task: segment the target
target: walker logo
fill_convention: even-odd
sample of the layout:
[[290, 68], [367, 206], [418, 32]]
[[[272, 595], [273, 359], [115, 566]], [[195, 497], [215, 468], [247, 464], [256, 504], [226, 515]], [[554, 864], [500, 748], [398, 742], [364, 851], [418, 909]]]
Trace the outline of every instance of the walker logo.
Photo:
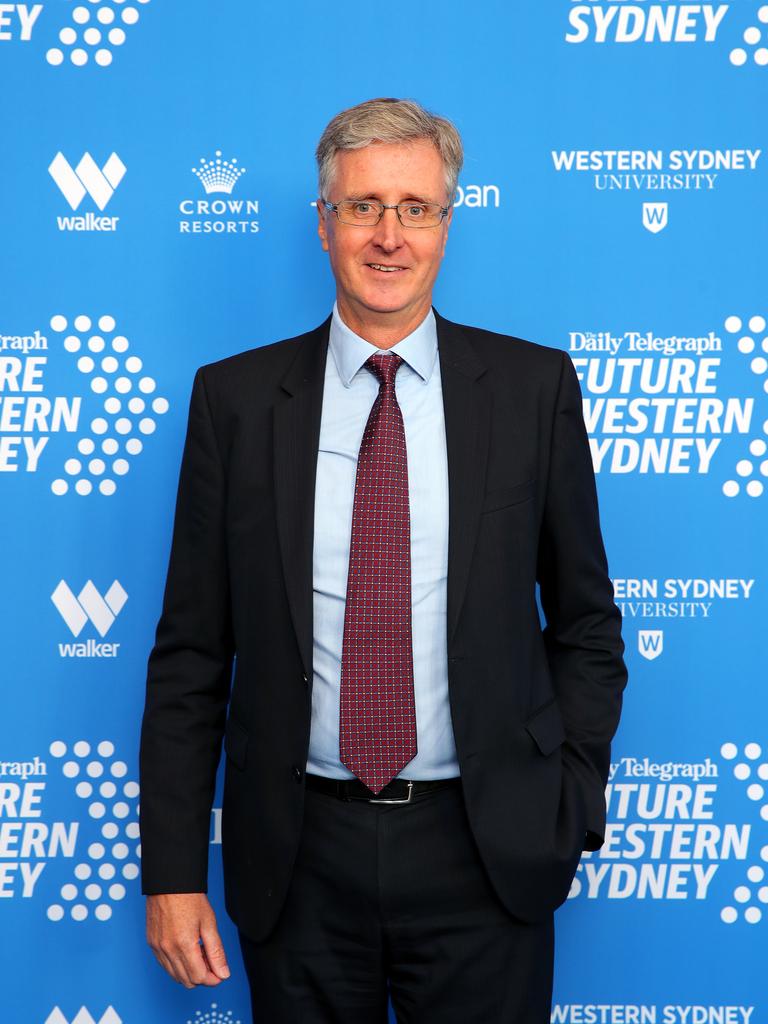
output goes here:
[[[74, 170], [60, 151], [48, 167], [49, 173], [73, 210], [77, 210], [87, 193], [100, 211], [104, 210], [126, 173], [126, 168], [116, 153], [112, 153], [101, 170], [89, 153], [85, 153]], [[96, 217], [92, 212], [85, 216], [71, 217], [57, 217], [57, 223], [60, 231], [115, 231], [120, 217]]]
[[[128, 595], [116, 579], [103, 597], [89, 579], [76, 598], [65, 581], [61, 580], [51, 596], [51, 600], [74, 636], [78, 638], [85, 624], [90, 621], [102, 638], [106, 635], [128, 599]], [[60, 657], [116, 657], [120, 643], [97, 643], [91, 638], [85, 643], [60, 643], [58, 647]]]
[[50, 488], [57, 497], [70, 493], [85, 497], [95, 492], [108, 497], [116, 492], [118, 479], [128, 473], [144, 446], [142, 437], [155, 433], [158, 419], [169, 410], [169, 402], [157, 394], [157, 381], [145, 372], [142, 359], [133, 353], [128, 338], [117, 330], [115, 318], [106, 314], [95, 320], [84, 314], [76, 316], [71, 323], [60, 313], [50, 319], [51, 331], [63, 336], [63, 352], [76, 359], [76, 372], [84, 382], [77, 390], [85, 390], [85, 395], [53, 395], [45, 377], [54, 370], [61, 375], [60, 353], [48, 355], [48, 339], [38, 331], [25, 335], [0, 335], [0, 472], [37, 473], [44, 450], [59, 432], [75, 435], [76, 450], [62, 453], [63, 475], [54, 478]]
[[662, 630], [640, 630], [638, 633], [638, 648], [641, 655], [648, 660], [654, 660], [662, 654], [664, 646], [664, 635]]
[[99, 1017], [94, 1017], [84, 1005], [70, 1021], [57, 1006], [46, 1019], [45, 1024], [123, 1024], [122, 1020], [112, 1006], [109, 1006], [103, 1014]]
[[[678, 44], [711, 46], [719, 42], [722, 26], [728, 22], [731, 3], [692, 4], [669, 2], [649, 2], [645, 0], [616, 0], [612, 3], [604, 3], [599, 0], [570, 0], [565, 41], [570, 44], [597, 44], [603, 47], [613, 44], [629, 45], [658, 44], [668, 47]], [[761, 66], [768, 64], [765, 31], [759, 26], [768, 24], [768, 5], [761, 5], [756, 11], [754, 20], [761, 24], [752, 24], [742, 30], [741, 36], [751, 51], [739, 47], [729, 50], [728, 58], [733, 66], [743, 66], [751, 57], [755, 64]]]
[[643, 203], [642, 216], [643, 226], [652, 233], [658, 233], [666, 227], [668, 222], [668, 203], [653, 203], [647, 202]]
[[722, 744], [717, 758], [707, 757], [697, 762], [655, 761], [648, 757], [625, 756], [610, 765], [606, 797], [608, 816], [604, 845], [597, 851], [583, 853], [568, 898], [668, 901], [676, 905], [685, 900], [711, 901], [718, 909], [721, 921], [729, 926], [741, 922], [749, 927], [767, 919], [768, 803], [766, 792], [768, 761], [759, 743], [749, 741], [741, 747], [730, 741]]
[[[178, 204], [182, 218], [179, 222], [180, 234], [256, 234], [259, 230], [259, 201], [255, 199], [226, 199], [216, 198], [211, 200], [205, 199], [184, 199]], [[216, 150], [213, 160], [202, 158], [191, 171], [200, 181], [206, 194], [231, 196], [236, 184], [246, 172], [245, 168], [238, 166], [237, 158], [223, 159], [221, 150]]]
[[[765, 491], [764, 478], [768, 477], [768, 358], [768, 340], [765, 317], [757, 313], [744, 320], [734, 314], [724, 320], [725, 342], [717, 332], [664, 336], [652, 331], [571, 331], [568, 348], [582, 386], [584, 419], [590, 442], [595, 471], [617, 474], [709, 474], [723, 444], [733, 461], [730, 468], [720, 472], [722, 493], [727, 497], [759, 498]], [[747, 370], [757, 382], [747, 376], [740, 394], [727, 393], [721, 379], [727, 359], [728, 380]], [[742, 435], [740, 443], [727, 444], [730, 435]]]
[[[139, 784], [128, 777], [128, 765], [116, 756], [114, 743], [102, 739], [93, 748], [87, 740], [79, 740], [70, 747], [59, 739], [50, 744], [49, 755], [61, 764], [60, 772], [49, 774], [47, 762], [37, 755], [20, 760], [0, 756], [0, 897], [30, 899], [43, 889], [47, 917], [52, 923], [66, 919], [78, 923], [93, 920], [104, 923], [112, 918], [114, 908], [126, 898], [127, 887], [138, 880], [140, 854], [138, 812]], [[70, 861], [69, 879], [62, 882], [61, 860]], [[49, 801], [58, 809], [49, 813]]]

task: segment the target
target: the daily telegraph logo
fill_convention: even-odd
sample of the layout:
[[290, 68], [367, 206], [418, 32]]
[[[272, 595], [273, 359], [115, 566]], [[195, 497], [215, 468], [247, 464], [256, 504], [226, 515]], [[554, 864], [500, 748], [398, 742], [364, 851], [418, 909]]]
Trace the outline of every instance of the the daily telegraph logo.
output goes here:
[[[103, 596], [89, 579], [76, 596], [65, 580], [61, 580], [51, 595], [51, 600], [74, 637], [79, 638], [86, 624], [90, 623], [102, 639], [107, 635], [129, 598], [119, 581], [115, 580]], [[92, 657], [117, 657], [120, 646], [120, 642], [98, 642], [92, 636], [80, 642], [67, 642], [58, 644], [59, 657]]]
[[[62, 153], [58, 152], [49, 166], [48, 171], [72, 210], [76, 212], [87, 195], [102, 213], [123, 179], [127, 169], [125, 165], [116, 153], [112, 152], [103, 167], [99, 168], [92, 156], [87, 151], [73, 168]], [[57, 225], [60, 231], [101, 231], [114, 232], [117, 228], [119, 216], [98, 216], [91, 210], [82, 215], [74, 216], [57, 216]]]
[[[725, 318], [723, 336], [711, 329], [707, 334], [662, 336], [653, 331], [572, 331], [567, 346], [582, 386], [584, 419], [589, 437], [595, 471], [616, 474], [710, 474], [716, 466], [724, 497], [762, 497], [768, 472], [768, 336], [765, 317], [757, 313], [744, 319], [735, 315]], [[727, 363], [728, 371], [735, 367], [745, 381], [736, 395], [722, 380]], [[727, 446], [730, 462], [718, 453], [723, 441], [735, 434], [740, 440]]]
[[93, 0], [90, 7], [82, 4], [62, 9], [62, 5], [37, 3], [31, 4], [0, 3], [0, 43], [9, 42], [31, 43], [38, 24], [44, 24], [46, 18], [45, 7], [51, 12], [58, 6], [60, 13], [56, 20], [57, 44], [45, 51], [45, 59], [49, 65], [56, 67], [64, 65], [79, 68], [87, 66], [107, 67], [111, 65], [116, 51], [125, 44], [128, 33], [140, 20], [140, 8], [148, 4], [151, 0], [134, 0], [123, 5], [122, 0], [104, 1], [94, 11]]
[[[564, 39], [570, 45], [597, 45], [603, 48], [616, 44], [624, 46], [641, 46], [651, 44], [667, 48], [677, 45], [688, 47], [701, 45], [724, 52], [720, 41], [728, 36], [722, 29], [730, 22], [732, 3], [689, 4], [666, 0], [657, 3], [646, 0], [589, 0], [567, 0], [567, 24]], [[765, 28], [768, 23], [768, 5], [743, 4], [739, 13], [739, 34], [746, 47], [738, 46], [727, 50], [727, 58], [733, 66], [740, 67], [750, 62], [760, 66], [768, 65], [768, 35]], [[748, 5], [751, 12], [746, 21], [743, 10]]]
[[56, 1005], [43, 1024], [123, 1024], [122, 1019], [111, 1005], [101, 1014], [92, 1012], [83, 1005], [72, 1018], [67, 1017], [60, 1008]]
[[[115, 318], [107, 314], [94, 319], [82, 313], [71, 321], [59, 313], [50, 319], [50, 329], [61, 338], [49, 349], [49, 338], [38, 330], [26, 335], [0, 335], [0, 472], [37, 473], [45, 463], [44, 451], [57, 434], [68, 434], [73, 442], [57, 467], [48, 467], [54, 474], [50, 485], [53, 495], [114, 495], [120, 479], [128, 473], [144, 447], [144, 439], [155, 432], [158, 420], [168, 411], [169, 402], [157, 393], [157, 380], [146, 372], [142, 359], [134, 353], [128, 338], [118, 330]], [[62, 371], [61, 363], [72, 359], [82, 381], [74, 394], [57, 394], [60, 384], [47, 379]]]
[[42, 899], [47, 917], [52, 923], [67, 919], [78, 923], [92, 920], [107, 922], [138, 878], [140, 853], [138, 813], [139, 783], [128, 777], [128, 765], [117, 756], [114, 743], [105, 739], [94, 744], [80, 739], [70, 747], [63, 741], [55, 740], [49, 746], [50, 763], [38, 754], [23, 760], [0, 758], [0, 898]]
[[707, 757], [698, 762], [655, 761], [648, 757], [625, 756], [611, 764], [606, 794], [608, 814], [604, 845], [597, 851], [583, 852], [568, 898], [671, 901], [702, 900], [714, 904], [723, 923], [755, 925], [768, 918], [768, 761], [760, 744], [750, 741], [741, 746], [729, 741], [722, 744], [717, 758]]
[[[762, 155], [762, 149], [705, 149], [643, 150], [552, 150], [550, 154], [553, 169], [560, 176], [577, 178], [599, 193], [620, 192], [636, 195], [640, 193], [665, 195], [691, 192], [709, 194], [719, 187], [727, 175], [752, 174], [758, 170]], [[667, 228], [670, 221], [670, 203], [667, 199], [658, 201], [642, 201], [639, 221], [650, 233], [657, 234]]]
[[191, 169], [191, 173], [197, 178], [205, 197], [185, 198], [179, 202], [179, 231], [183, 234], [223, 234], [228, 235], [257, 234], [259, 230], [259, 200], [233, 194], [241, 178], [247, 173], [247, 169], [239, 165], [237, 158], [223, 158], [221, 150], [216, 150], [212, 159], [202, 158]]

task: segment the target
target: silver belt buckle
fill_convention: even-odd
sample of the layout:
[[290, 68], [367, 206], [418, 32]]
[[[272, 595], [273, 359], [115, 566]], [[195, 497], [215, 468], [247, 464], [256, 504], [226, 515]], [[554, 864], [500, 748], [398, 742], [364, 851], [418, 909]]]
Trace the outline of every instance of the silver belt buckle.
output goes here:
[[402, 804], [409, 803], [411, 799], [413, 784], [412, 780], [408, 780], [407, 784], [408, 788], [408, 792], [405, 798], [380, 799], [376, 798], [370, 799], [367, 802], [378, 804]]

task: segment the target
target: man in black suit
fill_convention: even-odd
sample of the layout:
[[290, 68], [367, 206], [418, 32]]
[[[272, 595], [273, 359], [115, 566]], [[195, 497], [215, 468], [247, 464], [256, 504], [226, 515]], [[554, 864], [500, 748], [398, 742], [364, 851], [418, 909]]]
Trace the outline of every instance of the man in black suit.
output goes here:
[[[150, 660], [141, 743], [143, 891], [148, 894], [148, 940], [161, 963], [183, 985], [217, 984], [230, 973], [206, 892], [209, 819], [222, 738], [226, 754], [222, 849], [227, 910], [238, 927], [256, 1018], [268, 1023], [380, 1024], [390, 996], [400, 1024], [545, 1024], [552, 1004], [553, 910], [565, 900], [582, 850], [602, 845], [609, 755], [626, 681], [620, 628], [600, 531], [595, 483], [575, 370], [565, 352], [449, 322], [430, 307], [433, 287], [446, 244], [462, 151], [456, 128], [410, 101], [373, 100], [336, 115], [319, 142], [319, 233], [337, 284], [333, 316], [307, 334], [203, 366], [194, 381], [164, 603]], [[537, 582], [546, 624], [542, 630], [536, 600]]]

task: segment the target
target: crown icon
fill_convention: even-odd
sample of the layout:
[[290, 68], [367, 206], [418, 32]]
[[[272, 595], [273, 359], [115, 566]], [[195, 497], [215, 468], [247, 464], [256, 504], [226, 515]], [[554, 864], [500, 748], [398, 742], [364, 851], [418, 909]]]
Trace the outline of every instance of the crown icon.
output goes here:
[[245, 168], [238, 167], [236, 157], [229, 161], [221, 159], [221, 151], [217, 150], [215, 154], [215, 159], [209, 160], [201, 158], [199, 167], [192, 168], [192, 172], [199, 178], [207, 194], [216, 193], [222, 193], [231, 194], [234, 186], [240, 177], [246, 172]]
[[218, 1004], [213, 1002], [209, 1011], [196, 1010], [195, 1017], [187, 1021], [187, 1024], [241, 1024], [239, 1019], [235, 1020], [231, 1010], [224, 1012], [218, 1009]]

